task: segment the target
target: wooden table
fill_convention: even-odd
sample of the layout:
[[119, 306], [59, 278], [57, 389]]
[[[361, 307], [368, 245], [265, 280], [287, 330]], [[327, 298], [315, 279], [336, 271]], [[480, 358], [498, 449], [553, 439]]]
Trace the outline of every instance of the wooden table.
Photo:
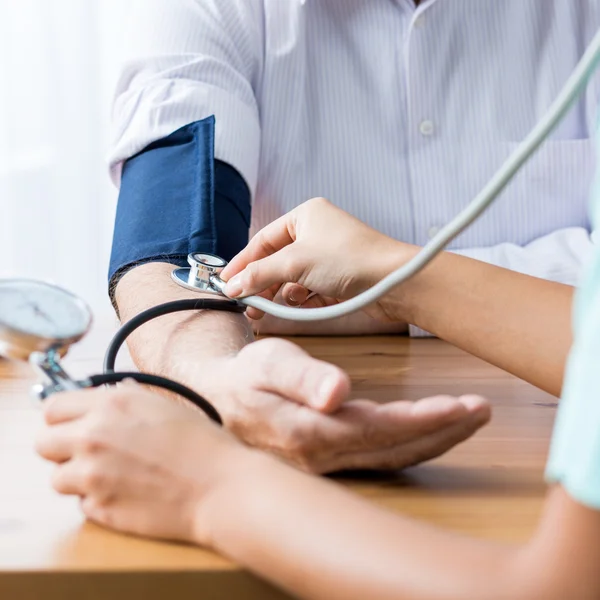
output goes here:
[[[477, 435], [439, 460], [402, 472], [341, 478], [339, 482], [374, 502], [430, 522], [473, 535], [509, 541], [523, 540], [531, 533], [540, 511], [544, 491], [543, 470], [556, 403], [554, 398], [438, 340], [413, 340], [395, 337], [362, 338], [302, 338], [295, 340], [312, 354], [344, 367], [352, 376], [355, 396], [378, 400], [413, 399], [441, 393], [460, 394], [470, 392], [486, 395], [494, 404], [493, 422]], [[57, 496], [48, 485], [51, 468], [33, 453], [33, 438], [40, 424], [40, 412], [27, 393], [35, 376], [27, 366], [0, 361], [0, 597], [4, 600], [81, 598], [87, 600], [133, 598], [148, 600], [167, 598], [238, 599], [274, 599], [286, 596], [217, 555], [194, 547], [148, 541], [120, 535], [83, 522], [76, 500]], [[97, 330], [75, 349], [67, 364], [74, 373], [82, 376], [99, 370], [103, 351], [112, 331], [106, 327]]]

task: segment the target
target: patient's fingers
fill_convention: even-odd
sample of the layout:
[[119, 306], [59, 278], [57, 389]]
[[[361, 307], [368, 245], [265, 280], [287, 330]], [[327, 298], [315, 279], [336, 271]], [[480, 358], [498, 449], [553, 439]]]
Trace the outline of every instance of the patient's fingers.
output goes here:
[[366, 468], [402, 468], [439, 455], [471, 435], [490, 419], [490, 405], [484, 398], [472, 396], [457, 398], [439, 396], [414, 402], [398, 401], [382, 405], [367, 400], [354, 400], [344, 403], [338, 411], [327, 415], [311, 412], [296, 416], [295, 438], [304, 440], [301, 451], [281, 453], [289, 460], [310, 471], [321, 473], [347, 469]]
[[[268, 300], [274, 300], [280, 288], [280, 284], [274, 284], [273, 286], [258, 295]], [[266, 316], [264, 312], [256, 308], [248, 307], [246, 311], [247, 317], [253, 320], [259, 320]]]
[[299, 306], [305, 303], [311, 293], [306, 287], [296, 283], [286, 283], [282, 288], [282, 297], [285, 303], [291, 306]]
[[36, 440], [35, 447], [38, 454], [47, 460], [59, 463], [65, 462], [71, 458], [75, 450], [78, 438], [78, 430], [73, 423], [65, 423], [43, 429], [38, 435]]

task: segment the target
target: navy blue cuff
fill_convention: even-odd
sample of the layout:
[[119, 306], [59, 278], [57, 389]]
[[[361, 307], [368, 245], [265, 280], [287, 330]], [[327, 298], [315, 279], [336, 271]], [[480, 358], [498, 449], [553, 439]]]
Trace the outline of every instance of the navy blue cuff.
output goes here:
[[117, 210], [109, 271], [110, 289], [114, 289], [116, 282], [129, 268], [145, 262], [162, 261], [186, 266], [186, 256], [192, 252], [210, 252], [229, 260], [247, 245], [251, 213], [250, 191], [243, 178], [232, 166], [214, 159], [214, 116], [182, 127], [169, 136], [151, 144], [124, 164]]

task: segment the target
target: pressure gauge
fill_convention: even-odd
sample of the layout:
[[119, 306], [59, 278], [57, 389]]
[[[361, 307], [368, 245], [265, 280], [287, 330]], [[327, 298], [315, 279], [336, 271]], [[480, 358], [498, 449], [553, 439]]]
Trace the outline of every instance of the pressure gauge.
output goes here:
[[34, 353], [47, 353], [51, 351], [62, 353], [72, 344], [80, 340], [89, 330], [92, 320], [91, 311], [85, 302], [62, 288], [43, 282], [21, 279], [0, 280], [0, 355], [10, 358], [26, 360]]
[[175, 282], [184, 287], [198, 292], [217, 293], [222, 295], [225, 284], [220, 278], [219, 275], [223, 269], [227, 265], [227, 261], [215, 255], [207, 253], [193, 253], [188, 256], [188, 262], [191, 268], [178, 268], [173, 271], [172, 277]]

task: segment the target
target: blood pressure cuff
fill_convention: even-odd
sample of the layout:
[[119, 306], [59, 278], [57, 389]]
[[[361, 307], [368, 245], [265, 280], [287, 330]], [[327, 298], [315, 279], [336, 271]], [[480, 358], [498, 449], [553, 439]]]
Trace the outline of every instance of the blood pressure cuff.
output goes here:
[[117, 209], [109, 271], [109, 285], [111, 300], [118, 280], [131, 268], [145, 262], [160, 261], [187, 266], [187, 254], [194, 252], [209, 252], [229, 260], [246, 246], [248, 239], [251, 211], [250, 191], [243, 178], [232, 166], [214, 159], [214, 116], [183, 127], [167, 137], [151, 144], [124, 163]]

